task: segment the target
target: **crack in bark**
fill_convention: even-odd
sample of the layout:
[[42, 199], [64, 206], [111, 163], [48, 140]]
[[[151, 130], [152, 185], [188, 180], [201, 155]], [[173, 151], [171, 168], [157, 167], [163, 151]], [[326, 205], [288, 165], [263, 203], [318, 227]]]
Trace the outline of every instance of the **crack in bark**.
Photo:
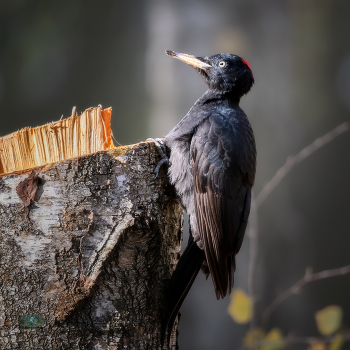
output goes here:
[[89, 270], [87, 274], [91, 279], [96, 280], [101, 270], [103, 264], [108, 258], [110, 253], [118, 242], [119, 237], [121, 237], [127, 228], [130, 228], [134, 223], [134, 219], [129, 213], [119, 223], [115, 224], [110, 233], [106, 238], [101, 248], [96, 251], [96, 255], [94, 260], [91, 264]]

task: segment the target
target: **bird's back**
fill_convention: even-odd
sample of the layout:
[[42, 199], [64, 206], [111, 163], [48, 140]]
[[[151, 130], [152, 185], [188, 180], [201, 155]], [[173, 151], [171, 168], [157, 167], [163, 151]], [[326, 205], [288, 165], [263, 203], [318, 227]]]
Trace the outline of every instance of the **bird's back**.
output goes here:
[[190, 224], [193, 237], [198, 246], [205, 251], [206, 258], [218, 297], [224, 297], [231, 289], [233, 282], [233, 273], [235, 268], [234, 257], [238, 252], [241, 246], [249, 213], [251, 193], [250, 189], [254, 182], [256, 163], [256, 154], [254, 136], [248, 119], [240, 107], [224, 100], [212, 100], [204, 95], [192, 108], [179, 124], [171, 131], [165, 139], [167, 145], [171, 150], [169, 173], [170, 178], [182, 200], [183, 205], [190, 216]]
[[235, 256], [238, 252], [242, 243], [250, 210], [251, 190], [255, 174], [255, 161], [256, 155], [254, 137], [248, 120], [243, 111], [238, 107], [236, 108], [220, 108], [199, 125], [192, 138], [190, 155], [194, 185], [194, 199], [195, 215], [197, 223], [197, 230], [194, 234], [194, 239], [204, 250], [210, 273], [212, 277], [217, 297], [223, 297], [231, 290], [233, 283], [233, 273], [235, 269]]

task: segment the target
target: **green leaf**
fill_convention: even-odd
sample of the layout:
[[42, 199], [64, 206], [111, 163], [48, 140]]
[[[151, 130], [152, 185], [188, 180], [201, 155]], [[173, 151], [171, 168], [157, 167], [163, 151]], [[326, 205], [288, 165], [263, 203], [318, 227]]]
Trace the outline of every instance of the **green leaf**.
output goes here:
[[44, 327], [45, 323], [45, 319], [42, 316], [34, 314], [26, 314], [28, 315], [24, 315], [19, 318], [19, 325], [24, 328], [39, 328]]
[[341, 308], [340, 307], [335, 305], [331, 305], [317, 312], [316, 311], [315, 317], [317, 325], [317, 327], [319, 331], [322, 335], [330, 335], [337, 331], [341, 325], [343, 312]]
[[340, 350], [342, 347], [344, 343], [344, 339], [343, 335], [338, 333], [333, 337], [328, 349], [329, 350]]
[[274, 328], [270, 330], [270, 331], [266, 336], [260, 349], [261, 350], [278, 350], [282, 349], [285, 345], [285, 343], [282, 332], [278, 328]]
[[252, 313], [252, 303], [250, 297], [241, 289], [234, 289], [234, 290], [231, 296], [231, 300], [228, 308], [228, 312], [235, 322], [240, 324], [244, 324], [248, 323], [251, 319]]
[[247, 332], [243, 340], [243, 344], [249, 349], [259, 349], [262, 342], [265, 336], [265, 332], [262, 329], [258, 328], [256, 329], [252, 329]]

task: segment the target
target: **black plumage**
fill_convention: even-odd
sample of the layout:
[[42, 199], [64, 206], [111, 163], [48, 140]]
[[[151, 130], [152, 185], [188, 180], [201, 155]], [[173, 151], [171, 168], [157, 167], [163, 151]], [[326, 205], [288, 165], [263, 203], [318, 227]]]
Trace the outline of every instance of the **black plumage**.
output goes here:
[[200, 269], [212, 278], [217, 298], [223, 298], [232, 290], [235, 267], [235, 256], [240, 249], [243, 240], [249, 214], [251, 198], [251, 188], [254, 182], [256, 165], [256, 149], [252, 128], [244, 112], [239, 106], [240, 98], [249, 91], [254, 82], [253, 74], [248, 64], [238, 56], [228, 53], [207, 57], [198, 57], [167, 51], [167, 54], [179, 59], [193, 66], [204, 77], [209, 89], [196, 102], [186, 115], [162, 141], [170, 150], [169, 177], [190, 217], [190, 237], [188, 245], [179, 262], [169, 284], [167, 309], [165, 313], [163, 337], [167, 330], [169, 336], [178, 311]]

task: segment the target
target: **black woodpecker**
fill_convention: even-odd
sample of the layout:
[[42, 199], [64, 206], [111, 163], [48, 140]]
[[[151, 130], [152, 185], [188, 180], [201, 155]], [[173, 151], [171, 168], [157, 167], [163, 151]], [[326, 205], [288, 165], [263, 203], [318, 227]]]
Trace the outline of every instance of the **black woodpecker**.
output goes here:
[[[253, 131], [246, 115], [239, 105], [241, 97], [249, 92], [254, 82], [254, 78], [250, 67], [246, 61], [239, 56], [227, 53], [206, 57], [195, 57], [191, 55], [169, 51], [165, 51], [168, 55], [181, 60], [195, 68], [206, 82], [208, 89], [197, 101], [181, 121], [162, 139], [154, 140], [160, 150], [165, 145], [170, 151], [168, 175], [190, 219], [190, 236], [188, 244], [178, 263], [170, 281], [167, 294], [167, 307], [165, 311], [162, 340], [168, 332], [168, 341], [177, 314], [200, 269], [208, 276], [211, 275], [217, 299], [225, 297], [232, 290], [235, 267], [235, 256], [239, 251], [244, 237], [251, 204], [251, 189], [254, 183], [256, 168], [256, 149]], [[161, 161], [156, 170], [157, 174], [160, 166], [167, 159]]]

